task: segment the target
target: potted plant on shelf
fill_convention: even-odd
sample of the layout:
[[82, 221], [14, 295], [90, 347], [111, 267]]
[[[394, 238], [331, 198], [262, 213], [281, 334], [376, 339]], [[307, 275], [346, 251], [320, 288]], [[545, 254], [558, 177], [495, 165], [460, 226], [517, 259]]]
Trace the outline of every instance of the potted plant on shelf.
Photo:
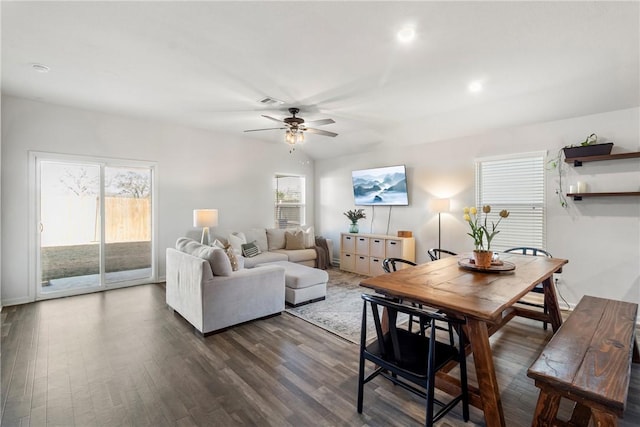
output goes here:
[[606, 155], [611, 153], [613, 142], [597, 144], [598, 138], [596, 134], [592, 132], [585, 140], [578, 144], [573, 144], [567, 145], [559, 149], [556, 156], [547, 161], [547, 169], [552, 170], [557, 170], [558, 174], [558, 186], [556, 192], [562, 207], [567, 208], [568, 206], [563, 186], [563, 178], [564, 174], [563, 165], [566, 159], [572, 159], [580, 157], [586, 157], [598, 155]]
[[483, 222], [475, 207], [464, 207], [464, 218], [468, 223], [471, 229], [471, 233], [466, 233], [473, 238], [475, 247], [473, 252], [475, 264], [479, 267], [485, 268], [489, 268], [491, 264], [493, 253], [490, 249], [491, 241], [500, 231], [497, 229], [501, 221], [509, 216], [508, 210], [501, 210], [499, 213], [499, 218], [497, 222], [491, 222], [490, 229], [488, 223], [488, 215], [491, 211], [491, 205], [486, 205], [481, 208], [484, 215]]
[[598, 138], [596, 134], [594, 132], [578, 145], [571, 145], [563, 147], [565, 158], [569, 159], [579, 157], [584, 157], [600, 155], [606, 155], [610, 154], [613, 146], [613, 142], [603, 143], [597, 143]]
[[351, 222], [350, 229], [349, 227], [349, 232], [354, 233], [358, 233], [359, 229], [357, 221], [361, 219], [365, 219], [366, 215], [363, 209], [349, 210], [343, 213]]

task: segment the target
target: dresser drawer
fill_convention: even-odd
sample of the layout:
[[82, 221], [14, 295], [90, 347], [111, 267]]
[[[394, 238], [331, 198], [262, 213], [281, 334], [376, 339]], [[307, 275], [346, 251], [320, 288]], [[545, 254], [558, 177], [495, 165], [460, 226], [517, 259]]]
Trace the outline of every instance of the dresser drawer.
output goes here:
[[369, 255], [369, 245], [370, 239], [367, 237], [357, 236], [356, 239], [356, 254], [363, 255]]
[[380, 238], [370, 238], [369, 241], [369, 255], [373, 257], [378, 257], [385, 258], [385, 240]]
[[403, 243], [401, 240], [397, 240], [387, 239], [386, 242], [386, 249], [385, 256], [388, 258], [402, 258], [403, 252]]
[[355, 258], [355, 272], [359, 274], [368, 275], [369, 275], [370, 267], [370, 262], [369, 257], [361, 255], [356, 255]]
[[349, 271], [354, 272], [355, 270], [355, 263], [356, 257], [354, 254], [348, 253], [343, 253], [345, 252], [341, 253], [340, 264], [340, 269]]
[[342, 239], [341, 250], [343, 252], [355, 253], [355, 249], [356, 237], [351, 235], [342, 235]]
[[382, 267], [382, 261], [385, 259], [381, 257], [370, 257], [369, 272], [370, 276], [377, 276], [385, 273]]

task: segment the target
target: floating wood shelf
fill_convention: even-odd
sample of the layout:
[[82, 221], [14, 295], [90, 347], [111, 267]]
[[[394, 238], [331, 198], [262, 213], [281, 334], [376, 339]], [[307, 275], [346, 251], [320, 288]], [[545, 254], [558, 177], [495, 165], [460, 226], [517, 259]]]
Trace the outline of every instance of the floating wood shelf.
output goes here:
[[632, 196], [640, 196], [640, 192], [591, 192], [589, 193], [568, 193], [566, 197], [572, 197], [574, 201], [582, 200], [583, 197], [609, 197]]
[[589, 156], [578, 157], [570, 158], [565, 158], [565, 162], [571, 164], [572, 162], [574, 167], [581, 167], [583, 162], [589, 162], [611, 160], [616, 160], [634, 158], [640, 158], [640, 152], [630, 152], [626, 153], [622, 153], [605, 155]]

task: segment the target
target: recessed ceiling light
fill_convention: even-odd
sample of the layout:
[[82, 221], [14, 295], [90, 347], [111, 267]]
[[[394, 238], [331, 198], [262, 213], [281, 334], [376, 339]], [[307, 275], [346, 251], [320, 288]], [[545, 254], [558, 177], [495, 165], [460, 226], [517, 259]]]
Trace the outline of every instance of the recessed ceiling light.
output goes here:
[[401, 29], [397, 32], [397, 39], [402, 43], [408, 43], [414, 40], [416, 35], [415, 28], [408, 26]]
[[48, 73], [50, 70], [51, 69], [47, 66], [42, 64], [34, 63], [35, 64], [31, 64], [32, 69], [35, 71], [42, 73]]
[[482, 82], [478, 81], [472, 81], [468, 86], [468, 90], [473, 93], [477, 93], [481, 91], [482, 91], [483, 87]]

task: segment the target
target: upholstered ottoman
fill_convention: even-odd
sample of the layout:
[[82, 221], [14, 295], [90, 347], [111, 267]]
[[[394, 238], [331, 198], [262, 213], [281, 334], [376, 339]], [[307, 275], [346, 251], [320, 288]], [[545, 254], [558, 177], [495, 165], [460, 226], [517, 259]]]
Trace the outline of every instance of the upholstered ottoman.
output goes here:
[[328, 280], [328, 275], [326, 271], [287, 261], [278, 261], [258, 265], [279, 265], [285, 267], [285, 300], [288, 305], [296, 306], [325, 299], [326, 295], [326, 287]]

